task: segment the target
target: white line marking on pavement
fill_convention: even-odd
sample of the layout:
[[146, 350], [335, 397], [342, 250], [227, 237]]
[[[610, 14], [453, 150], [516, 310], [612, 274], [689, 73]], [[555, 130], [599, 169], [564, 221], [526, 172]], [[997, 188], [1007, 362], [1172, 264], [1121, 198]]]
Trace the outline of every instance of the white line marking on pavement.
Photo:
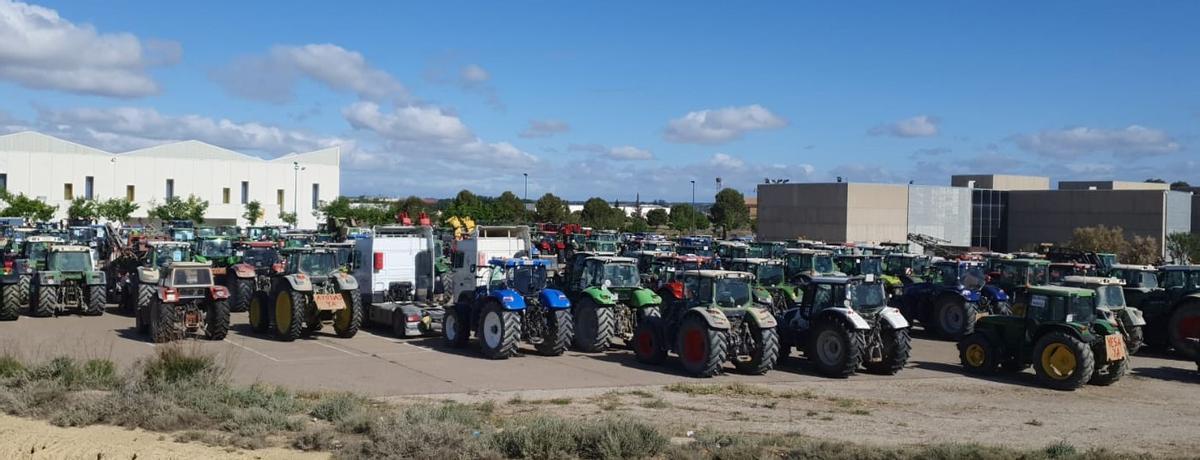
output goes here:
[[276, 358], [246, 346], [239, 344], [236, 342], [227, 339], [226, 342], [232, 345], [243, 349], [268, 359], [275, 362], [282, 362]]
[[332, 345], [326, 344], [320, 341], [316, 341], [312, 343], [314, 343], [321, 346], [342, 352], [355, 357], [360, 357], [367, 356], [369, 355], [355, 353]]

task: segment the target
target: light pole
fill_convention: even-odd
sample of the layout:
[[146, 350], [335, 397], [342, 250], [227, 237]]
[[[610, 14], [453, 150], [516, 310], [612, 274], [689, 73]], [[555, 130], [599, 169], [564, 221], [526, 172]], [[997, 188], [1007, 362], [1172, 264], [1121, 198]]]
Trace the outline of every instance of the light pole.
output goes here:
[[292, 224], [294, 229], [298, 227], [298, 173], [306, 168], [300, 166], [299, 163], [294, 161], [293, 163], [294, 169], [294, 179], [293, 202], [293, 217], [297, 223]]
[[695, 180], [691, 180], [691, 211], [688, 217], [688, 225], [689, 233], [692, 229], [692, 226], [696, 212], [695, 205]]
[[528, 203], [528, 173], [523, 173], [524, 179], [524, 193], [523, 198], [524, 202]]

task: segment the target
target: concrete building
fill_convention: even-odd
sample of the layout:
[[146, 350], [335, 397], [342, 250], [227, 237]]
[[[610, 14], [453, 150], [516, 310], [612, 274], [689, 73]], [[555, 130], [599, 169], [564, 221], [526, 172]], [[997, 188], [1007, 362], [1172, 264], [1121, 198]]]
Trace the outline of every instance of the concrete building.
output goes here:
[[58, 218], [64, 218], [70, 201], [77, 197], [100, 199], [123, 197], [140, 205], [133, 218], [145, 218], [149, 209], [172, 196], [184, 198], [193, 195], [209, 202], [206, 219], [211, 224], [247, 224], [241, 217], [246, 203], [256, 200], [263, 205], [264, 219], [260, 224], [281, 224], [280, 212], [296, 212], [299, 228], [315, 228], [318, 222], [312, 211], [340, 194], [340, 149], [335, 147], [304, 153], [295, 153], [268, 160], [232, 151], [197, 141], [176, 142], [124, 153], [112, 153], [34, 132], [21, 132], [0, 137], [0, 187], [14, 193], [21, 193], [58, 207]]
[[951, 177], [951, 186], [970, 189], [972, 205], [970, 246], [1000, 251], [1009, 251], [1007, 240], [1007, 219], [1008, 195], [1011, 191], [1034, 190], [1050, 190], [1050, 181], [1049, 177], [1033, 176], [975, 174], [977, 175], [956, 175]]
[[1159, 190], [1164, 191], [1170, 189], [1168, 184], [1164, 183], [1121, 181], [1060, 181], [1058, 184], [1058, 190]]
[[1048, 177], [1011, 175], [979, 174], [971, 175], [952, 175], [951, 180], [951, 187], [958, 187], [1003, 191], [1024, 190], [1050, 190], [1050, 181]]
[[1086, 190], [1030, 191], [1014, 191], [1009, 194], [1007, 228], [1008, 250], [1029, 249], [1041, 243], [1063, 243], [1070, 239], [1075, 228], [1102, 225], [1122, 228], [1129, 239], [1136, 235], [1154, 237], [1161, 245], [1169, 233], [1192, 231], [1195, 204], [1191, 193], [1162, 190]]

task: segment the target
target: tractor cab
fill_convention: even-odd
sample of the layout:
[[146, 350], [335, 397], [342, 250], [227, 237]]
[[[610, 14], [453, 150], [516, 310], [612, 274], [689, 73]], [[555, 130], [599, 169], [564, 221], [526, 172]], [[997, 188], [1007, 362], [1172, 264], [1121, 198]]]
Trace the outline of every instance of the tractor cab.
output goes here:
[[715, 253], [711, 240], [707, 238], [695, 237], [682, 237], [677, 240], [677, 253], [683, 255], [692, 255], [710, 258], [714, 257]]
[[728, 260], [736, 258], [746, 258], [750, 257], [749, 252], [751, 247], [747, 244], [739, 241], [718, 241], [716, 244], [716, 256], [723, 260]]
[[486, 286], [480, 286], [488, 293], [505, 290], [513, 290], [525, 297], [535, 297], [547, 287], [547, 273], [551, 262], [543, 259], [511, 258], [513, 259], [493, 259], [481, 270], [486, 270], [485, 278], [487, 282]]
[[585, 240], [582, 249], [588, 252], [610, 254], [614, 255], [619, 251], [618, 241], [595, 238]]
[[1011, 292], [1031, 286], [1044, 285], [1049, 284], [1049, 270], [1050, 262], [1043, 259], [990, 259], [988, 268], [989, 284], [994, 284], [1007, 292]]
[[172, 262], [188, 262], [194, 260], [194, 253], [190, 243], [175, 241], [153, 241], [148, 243], [149, 249], [146, 254], [146, 265], [158, 269], [164, 268]]
[[86, 272], [90, 272], [95, 270], [94, 263], [90, 248], [80, 245], [54, 245], [47, 249], [45, 266], [44, 271], [55, 272], [71, 272], [75, 273]]
[[861, 276], [872, 275], [877, 278], [883, 274], [883, 257], [876, 255], [861, 254], [859, 255], [846, 255], [836, 256], [834, 260], [840, 271], [850, 276]]
[[807, 318], [818, 314], [825, 309], [834, 308], [845, 308], [861, 314], [876, 312], [887, 307], [887, 300], [883, 283], [871, 276], [833, 276], [813, 278], [805, 287], [800, 307], [800, 314]]
[[1142, 312], [1138, 309], [1127, 305], [1121, 280], [1117, 278], [1080, 276], [1068, 276], [1063, 279], [1064, 286], [1091, 289], [1095, 290], [1097, 312], [1099, 316], [1118, 326], [1123, 336], [1130, 353], [1136, 353], [1143, 344], [1144, 337], [1143, 328], [1146, 324]]
[[785, 257], [787, 250], [786, 244], [781, 242], [751, 242], [748, 254], [750, 258], [782, 259]]
[[49, 247], [65, 243], [64, 239], [58, 237], [37, 235], [29, 237], [22, 243], [20, 253], [16, 258], [19, 259], [24, 259], [30, 270], [35, 271], [41, 270], [45, 268], [47, 254]]
[[281, 228], [272, 226], [260, 226], [256, 227], [247, 227], [245, 230], [245, 235], [248, 239], [256, 241], [278, 241], [281, 237]]
[[210, 236], [208, 237], [199, 237], [195, 242], [194, 254], [196, 262], [211, 262], [214, 266], [221, 267], [228, 266], [235, 262], [236, 258], [232, 240], [221, 237]]
[[971, 261], [940, 261], [931, 265], [927, 277], [929, 282], [939, 286], [950, 287], [960, 290], [978, 292], [984, 285], [987, 279], [984, 270], [984, 266], [981, 262]]
[[323, 248], [333, 251], [336, 255], [339, 264], [352, 272], [357, 269], [360, 263], [356, 249], [356, 245], [352, 240], [345, 242], [332, 242], [316, 243], [312, 246], [316, 248]]
[[641, 281], [636, 259], [591, 253], [577, 253], [573, 262], [566, 288], [570, 291], [578, 292], [593, 286], [603, 287], [614, 291], [634, 289], [640, 287]]
[[318, 283], [341, 271], [345, 268], [340, 262], [336, 251], [324, 248], [297, 248], [293, 249], [286, 249], [281, 252], [286, 256], [285, 273], [306, 275]]
[[762, 290], [756, 290], [753, 286], [754, 277], [752, 273], [720, 270], [688, 270], [677, 276], [683, 287], [683, 298], [668, 303], [675, 305], [667, 315], [681, 314], [689, 309], [698, 307], [721, 310], [728, 315], [732, 312], [738, 312], [750, 307], [765, 307], [771, 304], [770, 294]]
[[263, 242], [249, 242], [239, 246], [236, 253], [241, 262], [248, 264], [254, 267], [256, 271], [264, 273], [271, 270], [278, 271], [283, 270], [282, 261], [278, 247], [275, 243]]
[[789, 280], [795, 280], [799, 277], [810, 278], [818, 276], [837, 275], [841, 274], [834, 263], [834, 259], [831, 253], [824, 251], [809, 249], [788, 249], [784, 258], [785, 262], [785, 274]]
[[732, 271], [736, 271], [754, 274], [755, 284], [765, 287], [771, 287], [783, 285], [786, 280], [784, 262], [776, 259], [754, 258], [738, 258], [727, 261], [727, 268]]
[[927, 272], [931, 262], [930, 258], [922, 255], [903, 253], [889, 253], [883, 257], [881, 278], [891, 296], [902, 296], [904, 286], [924, 281], [921, 277]]
[[1064, 277], [1071, 276], [1096, 276], [1098, 273], [1095, 265], [1086, 263], [1068, 262], [1055, 262], [1048, 265], [1048, 284], [1061, 284]]

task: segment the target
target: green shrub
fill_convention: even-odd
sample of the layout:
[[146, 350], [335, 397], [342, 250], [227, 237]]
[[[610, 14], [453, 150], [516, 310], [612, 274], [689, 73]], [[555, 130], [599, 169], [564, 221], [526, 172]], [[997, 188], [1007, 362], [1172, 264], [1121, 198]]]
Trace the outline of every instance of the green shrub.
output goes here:
[[9, 378], [18, 376], [22, 374], [26, 371], [25, 365], [11, 355], [0, 356], [0, 378]]
[[193, 380], [215, 381], [219, 373], [219, 369], [213, 356], [195, 351], [189, 352], [177, 345], [169, 345], [157, 348], [156, 354], [143, 363], [144, 374], [145, 380], [153, 384], [170, 383]]
[[309, 414], [319, 419], [335, 423], [339, 423], [356, 414], [365, 410], [368, 405], [368, 401], [364, 398], [348, 393], [333, 393], [335, 394], [322, 395], [319, 401], [312, 409]]

